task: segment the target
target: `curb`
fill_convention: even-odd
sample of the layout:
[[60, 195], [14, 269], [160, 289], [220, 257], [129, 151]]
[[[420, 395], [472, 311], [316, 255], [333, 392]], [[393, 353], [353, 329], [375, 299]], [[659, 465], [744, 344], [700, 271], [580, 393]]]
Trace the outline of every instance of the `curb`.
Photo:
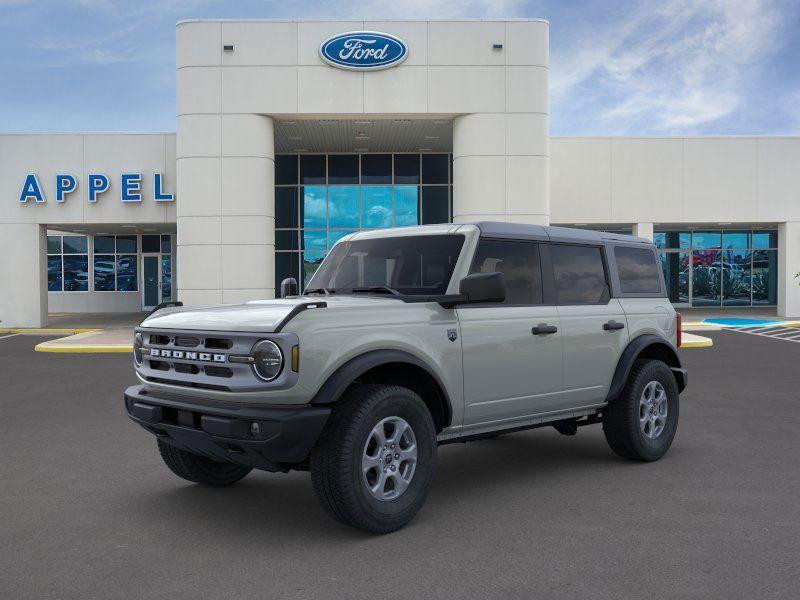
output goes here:
[[94, 333], [102, 331], [102, 329], [92, 328], [0, 328], [0, 335], [5, 334], [38, 335], [74, 335], [84, 333]]
[[131, 345], [84, 345], [86, 346], [53, 344], [49, 342], [45, 342], [35, 346], [34, 350], [38, 352], [61, 353], [131, 353], [133, 349]]
[[685, 333], [682, 335], [681, 348], [701, 348], [713, 346], [713, 340], [706, 337]]

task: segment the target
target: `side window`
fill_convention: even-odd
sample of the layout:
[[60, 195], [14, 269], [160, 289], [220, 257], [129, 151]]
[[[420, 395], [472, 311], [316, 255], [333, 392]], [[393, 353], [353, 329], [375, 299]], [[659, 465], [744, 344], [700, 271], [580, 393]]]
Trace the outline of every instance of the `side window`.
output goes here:
[[542, 283], [538, 244], [533, 243], [493, 240], [480, 240], [470, 273], [488, 273], [497, 271], [503, 273], [506, 287], [506, 293], [505, 304], [526, 305], [542, 303]]
[[617, 246], [614, 251], [620, 281], [621, 291], [625, 293], [644, 293], [661, 294], [661, 282], [654, 252], [648, 248], [640, 248]]
[[562, 244], [555, 244], [550, 246], [550, 253], [554, 273], [557, 304], [598, 304], [609, 297], [609, 289], [607, 284], [600, 247], [581, 246]]

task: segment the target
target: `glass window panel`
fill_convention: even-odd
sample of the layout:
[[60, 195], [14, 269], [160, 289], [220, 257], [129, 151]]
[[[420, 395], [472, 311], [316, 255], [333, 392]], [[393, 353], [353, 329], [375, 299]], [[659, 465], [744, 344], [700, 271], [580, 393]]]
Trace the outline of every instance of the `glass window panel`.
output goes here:
[[751, 252], [745, 249], [723, 251], [722, 278], [723, 306], [749, 306], [751, 302]]
[[410, 226], [419, 224], [419, 210], [418, 206], [419, 186], [395, 186], [394, 191], [394, 222], [395, 226]]
[[88, 270], [88, 259], [86, 255], [67, 255], [63, 257], [64, 265], [64, 291], [88, 291], [88, 281], [89, 277]]
[[276, 185], [296, 185], [298, 182], [297, 155], [283, 155], [279, 154], [275, 156], [275, 181]]
[[420, 154], [396, 154], [394, 157], [394, 182], [398, 184], [418, 184], [420, 181]]
[[449, 155], [445, 154], [422, 154], [422, 184], [448, 184], [448, 169]]
[[94, 254], [94, 291], [115, 291], [115, 259], [114, 255], [108, 255]]
[[655, 256], [650, 248], [638, 248], [617, 246], [614, 250], [622, 293], [644, 293], [657, 295], [661, 294], [661, 282]]
[[134, 235], [128, 235], [126, 236], [116, 236], [116, 253], [120, 254], [125, 253], [137, 253], [137, 237]]
[[47, 254], [62, 254], [61, 240], [61, 236], [53, 235], [47, 235]]
[[746, 248], [750, 248], [750, 231], [724, 231], [722, 235], [722, 247], [725, 248], [741, 249]]
[[275, 285], [276, 293], [280, 294], [280, 285], [284, 278], [292, 277], [299, 281], [299, 253], [293, 252], [276, 252], [275, 257]]
[[142, 253], [156, 253], [160, 252], [160, 248], [161, 242], [159, 235], [142, 235]]
[[442, 186], [423, 186], [421, 190], [422, 196], [422, 205], [421, 224], [433, 224], [446, 223], [450, 222], [449, 211], [448, 187]]
[[171, 235], [167, 234], [161, 236], [161, 252], [166, 254], [172, 253], [172, 240]]
[[302, 210], [303, 214], [302, 223], [305, 228], [326, 228], [326, 186], [306, 186], [302, 188], [303, 197]]
[[357, 231], [353, 230], [328, 230], [327, 234], [328, 236], [328, 248], [332, 248], [337, 241], [343, 237]]
[[689, 252], [660, 252], [660, 258], [669, 300], [674, 303], [689, 303]]
[[275, 228], [294, 228], [298, 227], [298, 206], [297, 199], [298, 189], [293, 188], [275, 188], [275, 211], [276, 219]]
[[162, 301], [167, 301], [172, 299], [172, 259], [171, 255], [162, 255]]
[[275, 230], [275, 236], [276, 250], [299, 250], [298, 231], [296, 230]]
[[102, 253], [111, 254], [115, 253], [115, 236], [94, 236], [94, 253]]
[[117, 291], [135, 291], [138, 289], [137, 280], [137, 259], [136, 255], [125, 255], [117, 257]]
[[343, 227], [359, 227], [359, 186], [330, 186], [328, 189], [328, 227], [336, 228]]
[[357, 154], [351, 155], [328, 155], [328, 184], [359, 184], [359, 158]]
[[758, 249], [773, 248], [777, 248], [777, 231], [753, 231], [753, 247]]
[[654, 232], [654, 244], [659, 248], [669, 249], [690, 248], [691, 246], [691, 232]]
[[752, 279], [753, 297], [753, 305], [773, 305], [777, 304], [777, 278], [778, 276], [777, 251], [773, 250], [764, 250], [758, 249], [753, 252], [753, 275]]
[[326, 183], [326, 155], [300, 155], [300, 184], [322, 184]]
[[386, 228], [392, 226], [392, 190], [391, 186], [362, 186], [362, 227], [367, 228]]
[[87, 236], [73, 236], [65, 235], [63, 238], [63, 250], [64, 254], [86, 254], [88, 250], [88, 240]]
[[326, 245], [327, 241], [326, 230], [303, 230], [303, 250], [320, 250], [324, 251], [327, 247]]
[[564, 305], [577, 304], [593, 304], [601, 302], [604, 297], [608, 298], [609, 290], [606, 280], [600, 248], [596, 247], [578, 246], [563, 244], [555, 244], [550, 247], [551, 257], [555, 279], [557, 302]]
[[325, 256], [325, 252], [303, 252], [302, 278], [302, 282], [300, 282], [301, 288], [304, 289], [322, 262]]
[[501, 272], [504, 276], [506, 292], [504, 304], [521, 305], [542, 304], [542, 283], [538, 244], [492, 240], [481, 240], [474, 258], [470, 273], [482, 273]]
[[48, 267], [48, 291], [62, 291], [62, 285], [63, 281], [62, 276], [62, 257], [60, 256], [54, 256], [48, 257], [47, 263]]
[[721, 247], [721, 231], [695, 231], [693, 234], [693, 248], [700, 249], [717, 249]]
[[721, 272], [721, 252], [716, 250], [697, 250], [692, 253], [692, 306], [720, 306]]
[[382, 184], [391, 183], [392, 179], [392, 154], [365, 154], [361, 156], [361, 180], [362, 184]]

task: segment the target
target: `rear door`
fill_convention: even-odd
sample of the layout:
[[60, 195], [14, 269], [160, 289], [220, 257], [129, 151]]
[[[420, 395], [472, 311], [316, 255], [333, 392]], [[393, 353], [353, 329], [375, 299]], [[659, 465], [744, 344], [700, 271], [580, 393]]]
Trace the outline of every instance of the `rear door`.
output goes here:
[[503, 303], [458, 306], [457, 310], [461, 329], [463, 356], [465, 411], [464, 426], [468, 427], [486, 423], [511, 422], [536, 413], [545, 412], [561, 404], [561, 384], [562, 356], [560, 323], [556, 306], [543, 304], [541, 268], [539, 244], [534, 242], [480, 239], [471, 273], [500, 271], [505, 276], [506, 298]]
[[552, 271], [554, 291], [562, 328], [563, 358], [563, 408], [575, 408], [603, 402], [608, 392], [618, 360], [628, 341], [628, 334], [626, 316], [618, 300], [611, 297], [608, 273], [603, 246], [569, 244], [550, 244], [548, 248]]

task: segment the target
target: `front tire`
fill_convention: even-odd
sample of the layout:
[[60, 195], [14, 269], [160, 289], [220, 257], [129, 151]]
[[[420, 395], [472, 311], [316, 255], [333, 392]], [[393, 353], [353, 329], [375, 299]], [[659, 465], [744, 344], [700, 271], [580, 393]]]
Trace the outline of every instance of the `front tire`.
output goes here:
[[335, 405], [331, 417], [311, 455], [311, 473], [314, 490], [326, 512], [335, 519], [345, 524], [374, 533], [389, 533], [402, 527], [414, 517], [425, 501], [434, 476], [437, 448], [436, 431], [429, 409], [415, 392], [401, 386], [377, 385], [362, 385], [355, 388]]
[[676, 432], [679, 413], [679, 391], [672, 372], [664, 362], [656, 360], [639, 360], [634, 363], [625, 387], [620, 397], [613, 401], [604, 409], [602, 418], [604, 434], [609, 445], [616, 454], [627, 459], [650, 462], [660, 459], [670, 448]]
[[190, 482], [216, 487], [225, 487], [235, 484], [249, 473], [252, 469], [248, 467], [231, 463], [217, 461], [180, 449], [159, 439], [157, 443], [160, 454], [164, 462], [174, 474]]

